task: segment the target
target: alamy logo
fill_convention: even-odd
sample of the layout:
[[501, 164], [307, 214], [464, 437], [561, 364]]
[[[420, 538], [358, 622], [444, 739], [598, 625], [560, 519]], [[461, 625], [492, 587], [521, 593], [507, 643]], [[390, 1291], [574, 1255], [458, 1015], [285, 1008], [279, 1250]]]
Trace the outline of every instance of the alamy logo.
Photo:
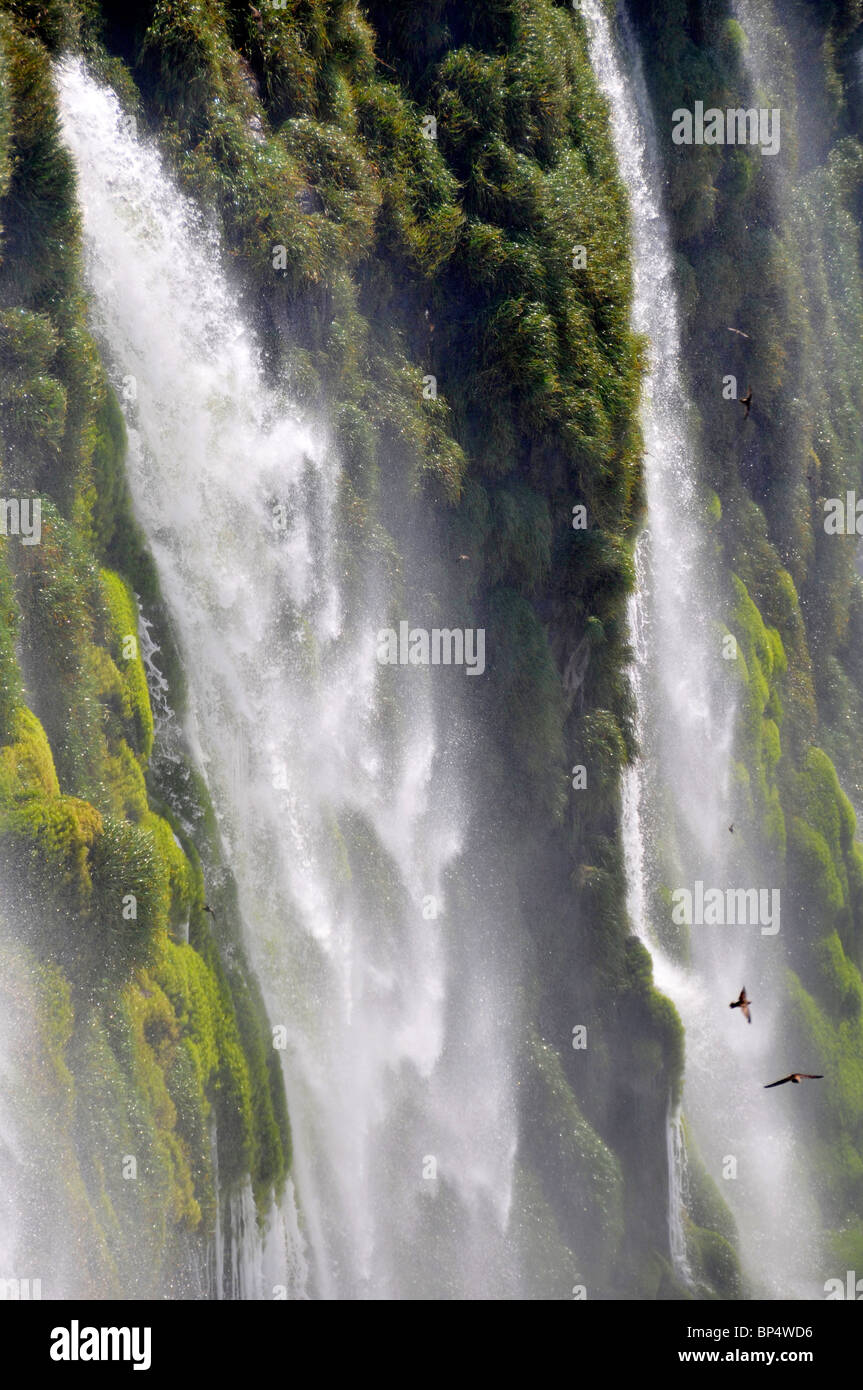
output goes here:
[[677, 925], [759, 925], [762, 935], [775, 935], [780, 929], [780, 889], [733, 889], [705, 888], [702, 881], [695, 881], [693, 893], [688, 889], [675, 889], [672, 893], [672, 921]]
[[380, 629], [377, 638], [377, 659], [380, 664], [417, 665], [452, 665], [465, 666], [467, 675], [482, 675], [485, 669], [485, 629], [434, 629], [411, 628], [407, 621], [401, 621], [397, 632], [393, 629]]
[[149, 1370], [151, 1363], [151, 1328], [146, 1328], [80, 1326], [78, 1320], [72, 1320], [69, 1327], [55, 1327], [51, 1333], [50, 1358], [56, 1361], [133, 1361], [133, 1370]]
[[0, 535], [6, 536], [10, 535], [19, 536], [23, 545], [37, 545], [41, 539], [41, 498], [20, 498], [0, 499]]
[[827, 1301], [834, 1300], [863, 1301], [863, 1278], [858, 1279], [854, 1271], [847, 1271], [844, 1281], [839, 1277], [829, 1279], [823, 1284]]
[[847, 491], [844, 498], [826, 498], [823, 503], [825, 514], [824, 529], [827, 534], [851, 534], [863, 535], [863, 498], [858, 500], [855, 491]]
[[41, 1300], [41, 1279], [37, 1278], [32, 1279], [0, 1278], [0, 1301], [18, 1301]]
[[694, 112], [682, 107], [672, 113], [672, 141], [677, 145], [719, 145], [759, 145], [765, 155], [772, 156], [780, 151], [780, 109], [730, 108], [725, 111], [718, 108], [709, 108], [706, 112], [702, 101], [695, 101]]

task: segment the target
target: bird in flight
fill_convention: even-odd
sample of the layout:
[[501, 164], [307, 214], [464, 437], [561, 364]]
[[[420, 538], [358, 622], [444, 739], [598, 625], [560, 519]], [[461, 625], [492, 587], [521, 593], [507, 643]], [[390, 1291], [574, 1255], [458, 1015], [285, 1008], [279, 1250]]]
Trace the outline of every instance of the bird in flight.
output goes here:
[[743, 404], [745, 408], [744, 419], [748, 418], [751, 410], [752, 394], [753, 395], [751, 385], [748, 389], [747, 394], [743, 397], [739, 398], [739, 403]]
[[737, 1000], [730, 1003], [729, 1007], [733, 1009], [740, 1008], [744, 1017], [746, 1018], [747, 1022], [751, 1024], [751, 1020], [750, 1005], [752, 1001], [747, 997], [744, 985]]
[[793, 1073], [773, 1083], [768, 1084], [763, 1088], [768, 1089], [788, 1083], [798, 1084], [803, 1079], [823, 1079], [823, 1074]]
[[728, 829], [730, 833], [734, 833], [734, 827], [733, 823], [729, 825]]

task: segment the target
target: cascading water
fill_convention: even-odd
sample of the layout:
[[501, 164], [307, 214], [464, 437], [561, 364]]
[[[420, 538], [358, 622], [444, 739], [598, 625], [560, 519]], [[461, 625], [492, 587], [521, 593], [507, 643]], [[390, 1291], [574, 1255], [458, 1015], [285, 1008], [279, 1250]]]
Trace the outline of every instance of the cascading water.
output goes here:
[[681, 1113], [679, 1107], [669, 1114], [667, 1132], [669, 1187], [669, 1244], [674, 1268], [688, 1285], [693, 1286], [694, 1278], [688, 1256], [684, 1219], [689, 1195], [686, 1144]]
[[56, 1142], [56, 1109], [63, 1099], [50, 1084], [50, 1061], [46, 1065], [44, 1026], [33, 991], [40, 965], [21, 947], [19, 918], [7, 881], [0, 885], [0, 1301], [66, 1297], [75, 1287], [82, 1288], [80, 1251], [67, 1238], [65, 1224], [71, 1215], [64, 1180], [68, 1152]]
[[[285, 1029], [283, 1065], [294, 1143], [293, 1188], [258, 1249], [250, 1193], [238, 1196], [230, 1225], [246, 1248], [230, 1257], [220, 1236], [210, 1258], [233, 1294], [270, 1296], [276, 1284], [310, 1297], [499, 1297], [518, 1292], [507, 1235], [516, 1134], [511, 965], [504, 926], [479, 900], [458, 920], [457, 898], [471, 812], [458, 714], [435, 703], [434, 671], [398, 667], [383, 700], [374, 638], [390, 621], [391, 591], [382, 563], [352, 574], [339, 469], [322, 433], [299, 423], [280, 389], [265, 382], [255, 343], [220, 264], [219, 239], [169, 177], [155, 148], [135, 138], [112, 92], [92, 80], [79, 60], [66, 58], [56, 70], [65, 134], [77, 164], [93, 319], [127, 406], [130, 489], [172, 614], [190, 691], [186, 736], [209, 785], [249, 944], [273, 1025]], [[238, 1274], [236, 1259], [251, 1259], [255, 1269]]]
[[[735, 813], [731, 766], [736, 708], [732, 684], [721, 657], [721, 585], [707, 536], [705, 504], [699, 494], [690, 433], [671, 242], [661, 202], [662, 174], [637, 45], [622, 9], [615, 26], [600, 0], [581, 0], [596, 77], [609, 103], [613, 138], [631, 202], [635, 273], [634, 326], [651, 340], [643, 409], [648, 523], [637, 550], [637, 586], [630, 615], [635, 651], [634, 685], [641, 757], [625, 779], [623, 825], [630, 916], [635, 931], [649, 942], [657, 984], [676, 1004], [686, 1029], [685, 1124], [739, 1224], [741, 1261], [754, 1291], [768, 1297], [813, 1296], [811, 1250], [817, 1223], [808, 1206], [810, 1183], [792, 1115], [771, 1105], [762, 1085], [788, 1070], [781, 1016], [786, 971], [781, 935], [762, 935], [758, 925], [692, 926], [688, 963], [677, 949], [664, 888], [693, 888], [696, 881], [721, 888], [763, 886], [763, 874], [728, 830]], [[680, 1116], [669, 1118], [669, 1247], [679, 1277], [692, 1280], [686, 1247], [686, 1146]], [[744, 984], [754, 1002], [752, 1028], [727, 1006]]]
[[6, 1006], [2, 1009], [0, 1028], [0, 1267], [1, 1277], [7, 1277], [19, 1267], [19, 1214], [21, 1203], [20, 1178], [22, 1165], [13, 1098], [19, 1085], [19, 1071], [15, 1038], [16, 1026], [20, 1026], [20, 1019], [14, 1017], [10, 1008], [17, 992], [4, 939], [0, 959], [0, 1001]]

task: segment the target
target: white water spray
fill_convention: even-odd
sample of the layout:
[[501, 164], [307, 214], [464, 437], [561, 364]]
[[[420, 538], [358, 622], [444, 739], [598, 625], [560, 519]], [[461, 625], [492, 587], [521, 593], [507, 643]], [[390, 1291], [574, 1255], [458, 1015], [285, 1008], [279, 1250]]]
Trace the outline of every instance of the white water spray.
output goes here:
[[481, 901], [459, 916], [454, 903], [470, 813], [459, 728], [447, 710], [448, 744], [443, 745], [432, 671], [398, 669], [397, 717], [384, 724], [374, 637], [388, 622], [389, 591], [383, 565], [350, 580], [340, 473], [323, 433], [300, 422], [281, 392], [265, 382], [254, 339], [222, 269], [218, 238], [168, 175], [155, 148], [132, 137], [113, 93], [92, 80], [79, 60], [66, 59], [56, 70], [65, 134], [77, 164], [93, 322], [125, 400], [130, 441], [129, 476], [135, 511], [149, 541], [176, 630], [189, 688], [188, 741], [207, 780], [271, 1021], [288, 1033], [283, 1063], [293, 1140], [297, 1209], [290, 1199], [271, 1222], [280, 1256], [258, 1250], [246, 1274], [234, 1272], [258, 1239], [246, 1195], [235, 1218], [248, 1232], [246, 1255], [213, 1249], [229, 1295], [270, 1297], [274, 1284], [311, 1297], [498, 1297], [515, 1291], [506, 1237], [516, 1140], [511, 1003], [515, 987], [505, 955], [506, 923], [490, 921]]
[[[811, 1280], [814, 1215], [808, 1208], [806, 1169], [791, 1110], [771, 1106], [762, 1085], [787, 1070], [781, 1018], [786, 973], [781, 937], [763, 937], [756, 926], [692, 927], [689, 965], [670, 954], [669, 910], [661, 887], [757, 885], [758, 866], [747, 862], [727, 828], [734, 815], [730, 776], [736, 708], [720, 654], [721, 591], [717, 562], [707, 540], [705, 504], [698, 491], [681, 350], [681, 334], [670, 236], [661, 202], [662, 172], [637, 45], [621, 9], [616, 27], [599, 0], [581, 0], [596, 77], [609, 103], [613, 140], [631, 204], [635, 281], [634, 328], [651, 339], [643, 408], [648, 523], [637, 549], [637, 589], [629, 612], [635, 651], [634, 684], [641, 758], [625, 777], [623, 823], [630, 917], [635, 931], [650, 945], [657, 985], [676, 1005], [686, 1028], [685, 1114], [708, 1170], [738, 1221], [741, 1261], [755, 1291], [767, 1297], [816, 1296]], [[686, 1284], [694, 1281], [686, 1245], [687, 1159], [680, 1114], [669, 1115], [669, 1249], [678, 1275]], [[727, 1006], [744, 984], [755, 1002], [751, 1029]]]

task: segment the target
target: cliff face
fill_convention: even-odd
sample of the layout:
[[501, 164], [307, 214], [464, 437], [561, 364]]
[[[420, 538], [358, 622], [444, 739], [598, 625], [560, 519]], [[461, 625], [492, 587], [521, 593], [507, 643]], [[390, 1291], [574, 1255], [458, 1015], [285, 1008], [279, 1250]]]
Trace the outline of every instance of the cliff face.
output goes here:
[[[626, 920], [619, 829], [619, 772], [633, 753], [625, 612], [642, 501], [637, 405], [644, 346], [633, 337], [626, 206], [578, 15], [551, 0], [488, 4], [290, 3], [259, 18], [249, 4], [178, 0], [30, 4], [0, 3], [0, 385], [3, 495], [41, 498], [41, 545], [5, 538], [0, 577], [0, 846], [7, 879], [5, 993], [12, 1007], [38, 1016], [43, 1042], [30, 1064], [33, 1140], [49, 1124], [67, 1156], [52, 1199], [85, 1234], [89, 1288], [145, 1293], [186, 1277], [190, 1250], [213, 1232], [218, 1194], [250, 1182], [262, 1211], [286, 1179], [290, 1147], [284, 1093], [260, 996], [243, 956], [235, 898], [204, 790], [184, 756], [156, 749], [135, 595], [155, 631], [174, 709], [182, 712], [183, 678], [150, 558], [131, 515], [124, 479], [125, 428], [85, 315], [73, 170], [59, 139], [49, 59], [77, 44], [146, 132], [154, 134], [186, 187], [219, 217], [226, 249], [272, 373], [305, 411], [328, 420], [344, 468], [342, 518], [352, 565], [373, 552], [403, 578], [406, 611], [488, 631], [489, 673], [469, 715], [481, 728], [481, 817], [470, 833], [498, 863], [500, 891], [517, 907], [527, 960], [519, 1240], [540, 1288], [550, 1265], [587, 1279], [592, 1295], [673, 1296], [664, 1204], [667, 1105], [682, 1075], [683, 1032]], [[841, 1077], [819, 1100], [824, 1213], [844, 1255], [863, 1235], [844, 1220], [863, 1194], [862, 1024], [863, 868], [852, 809], [863, 799], [863, 763], [853, 731], [861, 708], [863, 600], [852, 540], [825, 533], [823, 501], [861, 485], [861, 156], [851, 75], [860, 19], [851, 8], [782, 6], [760, 38], [771, 105], [783, 106], [784, 176], [738, 147], [667, 148], [669, 188], [715, 548], [727, 578], [723, 618], [743, 653], [735, 828], [785, 893], [794, 971], [787, 1003], [811, 1068]], [[660, 129], [681, 105], [749, 105], [753, 80], [740, 23], [723, 6], [635, 4]], [[702, 1276], [719, 1293], [737, 1291], [732, 1227], [707, 1178], [693, 1166], [692, 1219], [704, 1230]], [[727, 373], [754, 392], [747, 429], [720, 390]], [[133, 1189], [105, 1152], [138, 1155], [144, 1176]], [[128, 1257], [131, 1232], [150, 1231], [147, 1256]], [[586, 1055], [570, 1045], [577, 1024], [590, 1029]]]
[[[154, 621], [163, 620], [154, 571], [131, 518], [124, 478], [124, 422], [86, 323], [73, 169], [60, 139], [48, 50], [75, 37], [75, 15], [58, 5], [31, 24], [28, 7], [11, 7], [0, 16], [2, 59], [2, 264], [0, 270], [0, 376], [3, 488], [9, 522], [3, 553], [0, 840], [3, 868], [3, 1005], [9, 1035], [26, 1050], [15, 1056], [16, 1089], [11, 1101], [28, 1178], [40, 1200], [24, 1207], [22, 1242], [37, 1267], [86, 1296], [195, 1292], [190, 1253], [216, 1219], [217, 1186], [250, 1181], [262, 1208], [283, 1185], [290, 1151], [284, 1095], [257, 989], [238, 946], [228, 960], [204, 912], [204, 868], [211, 890], [224, 875], [204, 794], [199, 787], [189, 820], [150, 778], [154, 723], [144, 666], [136, 591]], [[166, 631], [161, 656], [177, 696], [181, 688]], [[14, 522], [9, 499], [26, 499]]]
[[[691, 385], [700, 415], [704, 485], [717, 495], [713, 509], [717, 554], [728, 579], [724, 621], [744, 652], [734, 831], [784, 894], [783, 928], [791, 964], [786, 1003], [795, 1052], [833, 1080], [817, 1098], [813, 1137], [822, 1217], [832, 1234], [824, 1270], [860, 1256], [860, 1212], [863, 1103], [860, 1068], [863, 944], [862, 861], [855, 820], [861, 806], [860, 720], [860, 585], [857, 538], [834, 532], [832, 500], [861, 489], [863, 294], [859, 237], [863, 182], [859, 92], [860, 6], [833, 4], [658, 5], [634, 4], [661, 136], [686, 310]], [[759, 107], [781, 110], [781, 153], [775, 157], [735, 145], [676, 146], [670, 138], [673, 111], [696, 103], [718, 108]], [[751, 417], [722, 396], [726, 375], [753, 392]]]

